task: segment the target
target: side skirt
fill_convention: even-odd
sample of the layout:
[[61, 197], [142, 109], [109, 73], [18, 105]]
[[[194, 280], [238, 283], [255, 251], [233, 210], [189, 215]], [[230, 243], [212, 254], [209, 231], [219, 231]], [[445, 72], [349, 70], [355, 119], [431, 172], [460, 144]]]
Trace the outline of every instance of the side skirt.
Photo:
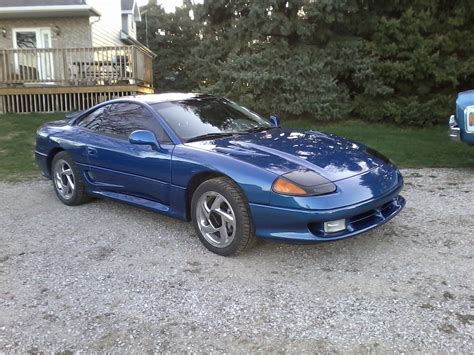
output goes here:
[[[181, 207], [178, 203], [178, 206], [170, 206], [154, 201], [142, 198], [115, 192], [93, 190], [87, 189], [87, 193], [93, 196], [100, 198], [108, 199], [120, 202], [163, 214], [178, 219], [187, 221], [184, 207], [180, 208]], [[173, 199], [179, 201], [181, 196]], [[184, 189], [176, 187], [180, 190], [184, 190]]]

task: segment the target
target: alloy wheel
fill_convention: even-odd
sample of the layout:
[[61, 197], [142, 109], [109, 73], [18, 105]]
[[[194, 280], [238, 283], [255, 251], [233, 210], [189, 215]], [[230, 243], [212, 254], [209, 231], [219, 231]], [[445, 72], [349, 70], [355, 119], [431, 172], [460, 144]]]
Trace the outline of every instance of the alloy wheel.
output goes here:
[[68, 200], [73, 196], [75, 188], [75, 181], [74, 174], [69, 164], [65, 160], [61, 159], [56, 162], [54, 170], [55, 185], [58, 192], [64, 199]]
[[225, 248], [231, 244], [236, 234], [236, 218], [231, 205], [225, 197], [217, 192], [213, 191], [209, 191], [201, 195], [196, 206], [197, 210], [197, 222], [199, 230], [207, 241], [214, 246], [220, 248]]

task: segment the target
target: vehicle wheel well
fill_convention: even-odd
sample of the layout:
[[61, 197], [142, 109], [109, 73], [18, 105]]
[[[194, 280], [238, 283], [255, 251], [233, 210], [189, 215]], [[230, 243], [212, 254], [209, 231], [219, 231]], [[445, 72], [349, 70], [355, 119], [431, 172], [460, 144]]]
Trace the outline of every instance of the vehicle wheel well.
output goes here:
[[203, 172], [197, 174], [192, 177], [187, 186], [186, 199], [186, 219], [189, 220], [191, 219], [191, 202], [194, 192], [200, 184], [207, 180], [212, 179], [218, 177], [228, 177], [222, 173], [214, 172]]
[[52, 173], [51, 172], [52, 164], [53, 158], [54, 160], [55, 155], [62, 151], [64, 151], [64, 149], [60, 148], [54, 148], [48, 153], [47, 160], [47, 164], [48, 172]]

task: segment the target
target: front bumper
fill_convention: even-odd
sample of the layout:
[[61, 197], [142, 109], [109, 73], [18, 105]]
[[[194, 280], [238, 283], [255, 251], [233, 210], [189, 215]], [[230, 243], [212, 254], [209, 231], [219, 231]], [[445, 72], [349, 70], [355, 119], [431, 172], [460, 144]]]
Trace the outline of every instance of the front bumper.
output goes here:
[[450, 119], [449, 120], [449, 125], [448, 134], [451, 140], [456, 141], [460, 141], [460, 129], [455, 119], [454, 115], [451, 115]]
[[[375, 228], [391, 220], [405, 207], [405, 199], [399, 195], [402, 186], [383, 197], [350, 206], [329, 210], [314, 210], [292, 209], [264, 205], [250, 204], [252, 214], [256, 230], [256, 235], [259, 237], [286, 241], [309, 242], [320, 242], [337, 240], [355, 236]], [[323, 226], [324, 222], [336, 220], [346, 218], [346, 229], [340, 232], [332, 233], [325, 233]]]

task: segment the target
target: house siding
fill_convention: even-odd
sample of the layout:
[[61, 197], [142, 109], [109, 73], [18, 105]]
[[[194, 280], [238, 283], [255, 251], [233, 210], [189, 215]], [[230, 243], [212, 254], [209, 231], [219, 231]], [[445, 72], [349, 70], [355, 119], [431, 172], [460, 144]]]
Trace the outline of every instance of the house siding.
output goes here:
[[132, 14], [122, 14], [122, 28], [124, 32], [125, 32], [130, 36], [135, 39], [137, 39], [136, 32], [136, 23], [134, 19]]
[[99, 21], [94, 17], [91, 18], [92, 28], [92, 41], [94, 47], [121, 46], [123, 43], [120, 38], [120, 34], [122, 27], [121, 5], [120, 1], [89, 0], [86, 2], [102, 13]]
[[[47, 27], [51, 28], [51, 36], [52, 48], [81, 47], [92, 47], [93, 44], [89, 21], [89, 17], [65, 17], [63, 18], [34, 18], [12, 19], [2, 19], [1, 24], [7, 31], [6, 37], [0, 36], [0, 49], [9, 49], [13, 48], [13, 29], [18, 28], [24, 28]], [[53, 29], [55, 26], [59, 27], [60, 31], [59, 35], [55, 34]]]

